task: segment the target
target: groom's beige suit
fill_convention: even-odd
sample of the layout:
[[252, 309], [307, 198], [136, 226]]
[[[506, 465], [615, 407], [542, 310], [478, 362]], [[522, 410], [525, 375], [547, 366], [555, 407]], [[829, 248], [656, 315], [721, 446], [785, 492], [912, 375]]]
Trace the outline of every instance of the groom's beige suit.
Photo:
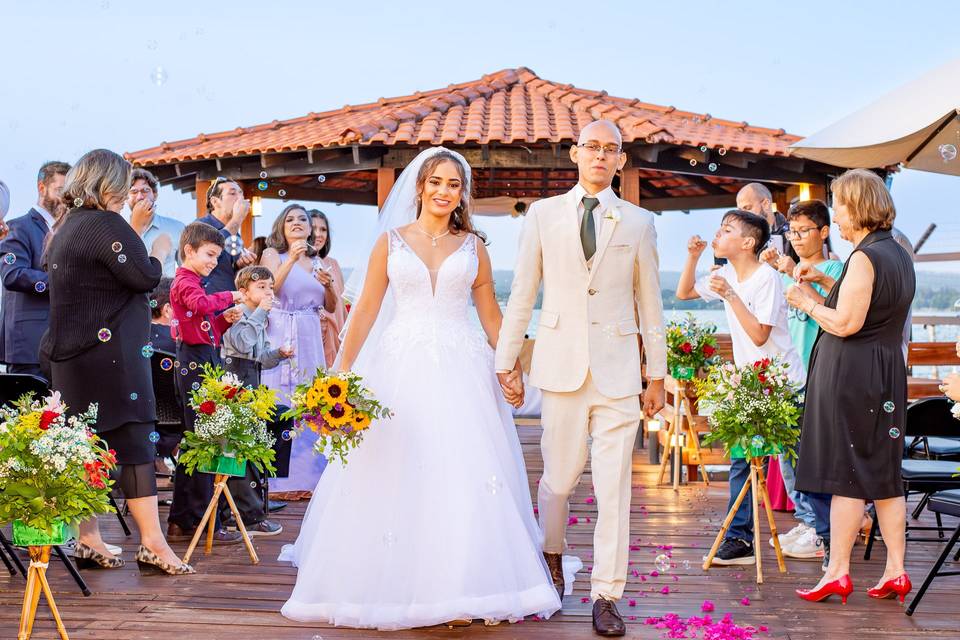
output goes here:
[[586, 192], [580, 184], [566, 194], [534, 202], [526, 214], [510, 296], [496, 349], [496, 370], [513, 370], [542, 282], [543, 299], [528, 383], [543, 390], [542, 412], [544, 473], [539, 486], [538, 506], [546, 553], [560, 553], [564, 550], [569, 497], [577, 485], [587, 460], [588, 436], [591, 440], [592, 477], [599, 513], [595, 529], [591, 598], [620, 599], [626, 583], [631, 489], [631, 457], [641, 416], [641, 357], [638, 339], [641, 327], [647, 356], [647, 377], [662, 378], [666, 375], [666, 355], [655, 230], [652, 213], [618, 198], [609, 187], [595, 196], [601, 201], [593, 212], [597, 237], [596, 252], [588, 262], [585, 258], [580, 233]]

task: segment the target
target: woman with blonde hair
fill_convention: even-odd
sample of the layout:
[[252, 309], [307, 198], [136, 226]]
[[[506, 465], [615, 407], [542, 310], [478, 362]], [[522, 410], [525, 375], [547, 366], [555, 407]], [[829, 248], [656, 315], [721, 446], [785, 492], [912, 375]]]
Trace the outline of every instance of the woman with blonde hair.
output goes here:
[[[50, 323], [41, 343], [41, 362], [49, 368], [52, 389], [57, 390], [72, 413], [84, 412], [92, 402], [99, 406], [95, 430], [116, 453], [119, 469], [117, 487], [121, 490], [142, 538], [135, 558], [142, 569], [173, 574], [194, 573], [192, 568], [181, 561], [167, 544], [160, 526], [155, 473], [156, 406], [152, 383], [149, 350], [151, 312], [148, 296], [161, 280], [162, 266], [156, 257], [149, 255], [143, 241], [119, 213], [130, 188], [131, 165], [120, 156], [109, 150], [99, 149], [87, 152], [67, 174], [62, 199], [69, 209], [62, 218], [46, 252], [46, 267], [49, 274]], [[74, 554], [78, 563], [116, 569], [125, 563], [106, 548], [95, 518], [82, 523]], [[154, 251], [166, 253], [172, 249], [169, 236], [162, 236], [154, 244]]]
[[[895, 212], [894, 202], [880, 177], [869, 171], [856, 168], [833, 180], [834, 218], [842, 237], [855, 246], [840, 276], [822, 302], [796, 284], [786, 291], [788, 302], [815, 320], [822, 327], [810, 356], [796, 486], [799, 491], [832, 495], [830, 514], [830, 556], [825, 576], [814, 589], [796, 591], [801, 598], [815, 602], [837, 594], [845, 601], [854, 588], [849, 575], [851, 552], [861, 525], [866, 500], [874, 501], [887, 553], [885, 572], [876, 586], [866, 591], [871, 598], [898, 597], [902, 603], [912, 584], [904, 570], [905, 530], [905, 501], [901, 475], [907, 399], [907, 375], [901, 348], [902, 330], [916, 290], [913, 260], [891, 235]], [[798, 268], [800, 281], [810, 280], [811, 274]]]

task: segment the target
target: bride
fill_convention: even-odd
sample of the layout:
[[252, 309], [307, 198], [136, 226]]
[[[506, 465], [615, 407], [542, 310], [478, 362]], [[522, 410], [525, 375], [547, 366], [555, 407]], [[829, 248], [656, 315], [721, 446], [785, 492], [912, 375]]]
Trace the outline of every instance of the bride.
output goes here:
[[[280, 557], [299, 567], [295, 588], [281, 613], [290, 619], [364, 628], [398, 629], [477, 619], [514, 621], [535, 613], [547, 617], [561, 607], [540, 550], [540, 532], [533, 513], [522, 454], [511, 413], [494, 374], [493, 357], [501, 321], [484, 234], [472, 228], [469, 212], [470, 168], [460, 154], [434, 147], [419, 154], [399, 177], [380, 215], [379, 230], [366, 271], [351, 277], [354, 292], [362, 285], [335, 368], [355, 371], [395, 416], [372, 427], [345, 466], [330, 464], [318, 483], [295, 544], [284, 547]], [[484, 331], [477, 329], [467, 313], [471, 296]], [[509, 399], [519, 407], [524, 398], [520, 395]]]

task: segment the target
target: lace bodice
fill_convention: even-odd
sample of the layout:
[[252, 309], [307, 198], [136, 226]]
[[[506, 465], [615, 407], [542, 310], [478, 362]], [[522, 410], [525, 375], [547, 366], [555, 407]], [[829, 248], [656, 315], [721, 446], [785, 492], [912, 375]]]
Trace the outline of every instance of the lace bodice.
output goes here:
[[482, 332], [469, 319], [471, 289], [478, 273], [477, 238], [470, 233], [458, 248], [446, 258], [432, 276], [427, 266], [395, 229], [389, 233], [389, 251], [387, 270], [395, 311], [390, 323], [384, 330], [381, 348], [388, 351], [403, 344], [417, 343], [439, 359], [441, 351], [449, 350], [491, 351]]

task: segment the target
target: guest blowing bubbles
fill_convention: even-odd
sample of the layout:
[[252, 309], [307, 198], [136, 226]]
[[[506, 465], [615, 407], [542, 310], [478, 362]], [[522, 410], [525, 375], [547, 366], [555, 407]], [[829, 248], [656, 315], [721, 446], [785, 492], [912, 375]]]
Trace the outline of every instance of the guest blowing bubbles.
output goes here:
[[[138, 235], [119, 215], [130, 186], [131, 166], [124, 158], [103, 148], [86, 153], [67, 175], [62, 198], [71, 208], [62, 218], [48, 248], [50, 325], [41, 343], [41, 358], [49, 364], [53, 388], [61, 392], [65, 403], [74, 412], [84, 411], [91, 403], [98, 403], [98, 418], [95, 429], [115, 451], [121, 469], [118, 484], [140, 532], [141, 544], [136, 557], [138, 563], [160, 567], [168, 573], [193, 573], [168, 546], [160, 527], [154, 463], [156, 451], [150, 436], [156, 428], [156, 411], [149, 358], [142, 356], [149, 339], [150, 311], [147, 295], [161, 279], [161, 262], [150, 256]], [[118, 568], [124, 562], [106, 549], [95, 518], [82, 523], [74, 557], [105, 568]]]
[[796, 484], [798, 490], [831, 494], [831, 556], [826, 574], [814, 590], [797, 590], [801, 598], [819, 601], [835, 593], [845, 598], [853, 589], [849, 574], [851, 551], [860, 527], [866, 500], [874, 500], [887, 552], [886, 566], [880, 582], [867, 594], [878, 599], [898, 595], [902, 601], [912, 586], [904, 570], [905, 514], [901, 468], [907, 390], [906, 369], [901, 350], [902, 328], [914, 296], [915, 277], [912, 259], [890, 234], [895, 216], [895, 206], [882, 180], [869, 170], [855, 169], [843, 174], [831, 183], [835, 206], [834, 219], [843, 237], [855, 246], [842, 274], [822, 304], [796, 285], [787, 290], [787, 302], [811, 316], [822, 329], [811, 354]]

